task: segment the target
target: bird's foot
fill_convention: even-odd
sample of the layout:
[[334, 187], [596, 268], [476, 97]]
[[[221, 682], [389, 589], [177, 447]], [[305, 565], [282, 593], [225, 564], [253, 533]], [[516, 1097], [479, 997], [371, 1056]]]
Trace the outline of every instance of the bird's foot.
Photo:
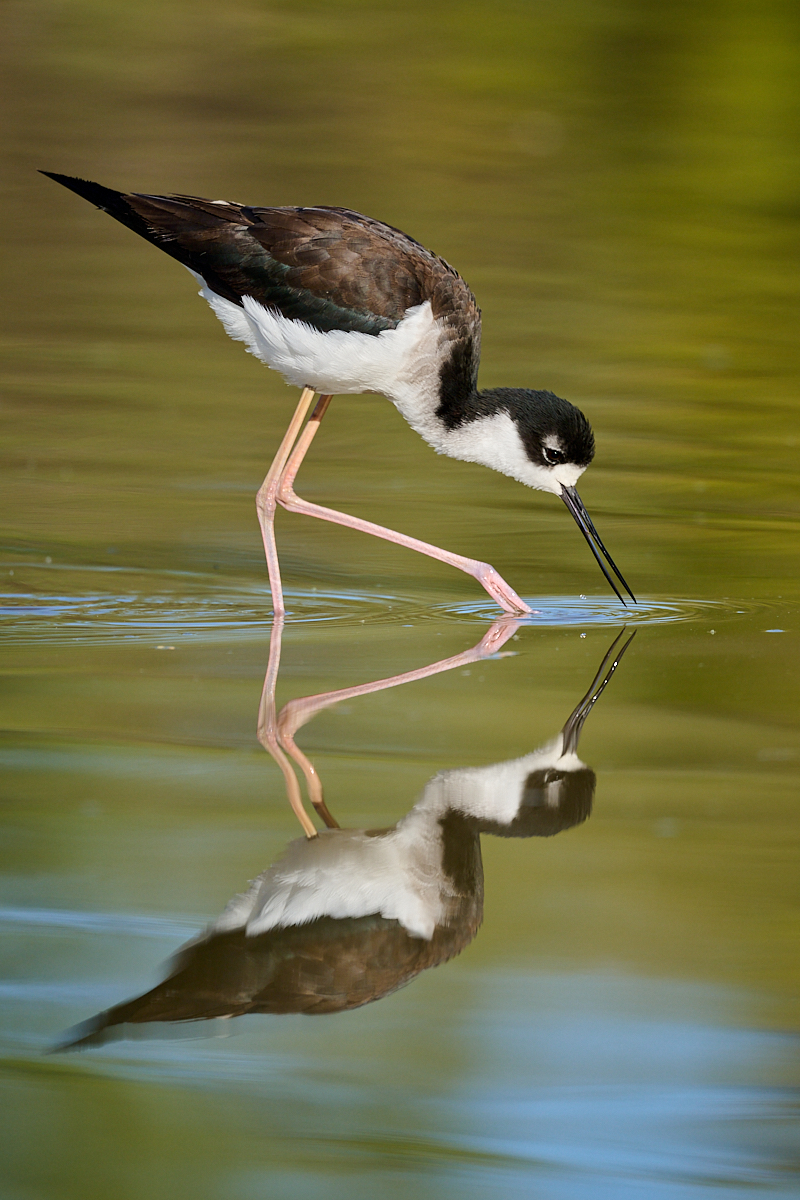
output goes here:
[[496, 619], [475, 648], [476, 657], [480, 659], [498, 655], [504, 645], [516, 632], [519, 627], [519, 620], [507, 615]]
[[488, 593], [506, 612], [518, 615], [530, 614], [533, 610], [524, 602], [491, 565], [482, 563], [476, 573], [476, 577]]

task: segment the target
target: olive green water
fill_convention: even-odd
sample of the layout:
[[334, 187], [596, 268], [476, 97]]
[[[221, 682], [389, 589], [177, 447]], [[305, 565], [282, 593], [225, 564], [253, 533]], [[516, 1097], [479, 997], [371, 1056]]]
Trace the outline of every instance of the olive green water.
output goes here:
[[[800, 18], [789, 2], [397, 4], [50, 2], [5, 7], [4, 297], [1, 501], [3, 860], [0, 902], [3, 1200], [214, 1198], [529, 1197], [567, 1199], [798, 1196], [799, 890], [798, 584]], [[329, 806], [343, 826], [389, 826], [408, 811], [437, 770], [497, 763], [527, 753], [558, 732], [624, 621], [639, 632], [586, 725], [579, 753], [598, 775], [591, 819], [548, 840], [484, 838], [485, 920], [465, 953], [376, 1004], [336, 1016], [251, 1016], [181, 1038], [137, 1039], [53, 1057], [46, 1053], [70, 1025], [154, 985], [169, 958], [299, 834], [277, 768], [256, 740], [256, 716], [269, 649], [270, 607], [253, 501], [296, 395], [228, 339], [179, 265], [34, 171], [43, 167], [134, 190], [183, 192], [260, 203], [344, 204], [401, 226], [456, 264], [484, 310], [483, 384], [549, 387], [581, 405], [594, 425], [599, 450], [580, 493], [642, 605], [624, 615], [562, 505], [487, 470], [435, 457], [382, 398], [337, 398], [298, 480], [300, 493], [490, 562], [539, 610], [495, 658], [326, 709], [296, 736], [321, 773]], [[471, 579], [395, 547], [281, 512], [278, 534], [289, 603], [277, 702], [421, 668], [477, 644], [497, 612]]]

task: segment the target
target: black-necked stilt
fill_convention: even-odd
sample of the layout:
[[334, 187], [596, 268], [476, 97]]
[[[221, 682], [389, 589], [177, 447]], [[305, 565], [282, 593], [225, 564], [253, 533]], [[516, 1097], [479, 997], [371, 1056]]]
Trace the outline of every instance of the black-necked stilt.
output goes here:
[[[614, 591], [624, 601], [603, 557], [632, 599], [636, 600], [604, 546], [574, 486], [594, 456], [594, 436], [581, 410], [550, 392], [511, 388], [477, 391], [481, 322], [476, 300], [462, 278], [446, 262], [397, 229], [347, 209], [331, 207], [267, 208], [192, 197], [121, 193], [98, 184], [50, 172], [43, 173], [93, 203], [185, 265], [201, 285], [205, 297], [231, 337], [244, 342], [250, 352], [302, 389], [300, 403], [256, 499], [276, 614], [285, 611], [273, 525], [276, 505], [369, 533], [428, 555], [473, 575], [506, 611], [517, 614], [532, 611], [490, 565], [458, 555], [377, 525], [303, 500], [292, 490], [295, 477], [333, 394], [379, 392], [390, 398], [411, 426], [439, 453], [491, 467], [531, 487], [562, 497]], [[316, 392], [321, 396], [302, 434], [300, 429]]]
[[[506, 837], [549, 837], [586, 820], [592, 811], [596, 775], [576, 754], [582, 726], [634, 636], [621, 632], [609, 648], [588, 691], [555, 737], [533, 752], [505, 762], [438, 772], [426, 785], [418, 802], [395, 826], [383, 829], [341, 829], [327, 813], [327, 831], [291, 842], [279, 859], [254, 879], [247, 891], [233, 898], [219, 918], [180, 951], [167, 978], [148, 993], [103, 1012], [69, 1033], [58, 1049], [101, 1044], [156, 1022], [186, 1022], [256, 1013], [334, 1013], [356, 1008], [393, 993], [425, 970], [457, 956], [475, 936], [483, 918], [482, 834]], [[493, 655], [518, 625], [501, 619], [472, 650], [414, 671], [350, 688], [289, 702], [274, 721], [277, 740], [296, 761], [303, 757], [293, 743], [293, 733], [316, 713], [342, 700], [374, 693]], [[265, 691], [273, 700], [281, 640], [273, 639]]]

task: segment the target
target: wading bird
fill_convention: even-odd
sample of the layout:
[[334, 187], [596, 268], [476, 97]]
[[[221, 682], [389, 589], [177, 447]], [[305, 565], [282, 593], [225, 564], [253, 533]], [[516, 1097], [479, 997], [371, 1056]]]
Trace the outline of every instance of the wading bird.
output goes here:
[[[423, 971], [456, 957], [474, 939], [483, 918], [484, 890], [481, 837], [491, 835], [507, 838], [550, 837], [586, 821], [592, 809], [597, 776], [577, 755], [582, 727], [635, 635], [621, 632], [609, 647], [590, 686], [558, 734], [536, 750], [504, 762], [441, 771], [429, 780], [416, 804], [393, 827], [381, 829], [340, 828], [325, 806], [313, 766], [294, 743], [294, 733], [317, 713], [341, 701], [368, 695], [485, 659], [498, 651], [518, 626], [501, 617], [473, 649], [407, 673], [345, 689], [290, 701], [273, 720], [273, 735], [263, 742], [276, 759], [283, 751], [303, 769], [314, 806], [329, 828], [318, 834], [312, 823], [301, 821], [308, 836], [291, 842], [279, 859], [257, 876], [206, 930], [180, 949], [165, 980], [143, 995], [109, 1009], [67, 1033], [56, 1049], [97, 1046], [117, 1038], [157, 1032], [161, 1023], [179, 1024], [251, 1014], [336, 1013], [374, 1002], [408, 984]], [[273, 707], [281, 639], [273, 637], [265, 690], [266, 708]]]
[[[276, 615], [285, 612], [273, 522], [277, 505], [383, 538], [452, 565], [475, 577], [502, 608], [518, 615], [532, 610], [492, 567], [358, 518], [301, 499], [293, 490], [295, 476], [334, 394], [378, 392], [390, 399], [408, 422], [438, 453], [487, 466], [532, 487], [562, 497], [613, 590], [625, 602], [602, 558], [634, 601], [633, 594], [605, 548], [574, 486], [594, 456], [594, 436], [583, 412], [551, 392], [512, 388], [477, 390], [481, 321], [475, 298], [459, 274], [442, 259], [399, 230], [348, 209], [333, 207], [253, 207], [226, 201], [183, 196], [122, 193], [88, 181], [49, 172], [41, 172], [92, 203], [185, 265], [201, 285], [202, 293], [232, 338], [303, 391], [298, 407], [258, 495], [257, 505]], [[320, 397], [301, 434], [303, 423], [316, 393]]]

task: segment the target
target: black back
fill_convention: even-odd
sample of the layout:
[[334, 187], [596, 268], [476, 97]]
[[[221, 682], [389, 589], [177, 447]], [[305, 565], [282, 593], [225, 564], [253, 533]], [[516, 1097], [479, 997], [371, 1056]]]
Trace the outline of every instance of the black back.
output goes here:
[[49, 172], [41, 172], [97, 206], [204, 278], [210, 290], [240, 306], [245, 294], [287, 317], [302, 320], [321, 330], [344, 329], [376, 334], [395, 327], [409, 308], [429, 300], [435, 317], [445, 318], [453, 337], [479, 341], [480, 313], [472, 293], [456, 271], [442, 259], [396, 228], [342, 207], [257, 207], [187, 196], [122, 193], [88, 181]]

